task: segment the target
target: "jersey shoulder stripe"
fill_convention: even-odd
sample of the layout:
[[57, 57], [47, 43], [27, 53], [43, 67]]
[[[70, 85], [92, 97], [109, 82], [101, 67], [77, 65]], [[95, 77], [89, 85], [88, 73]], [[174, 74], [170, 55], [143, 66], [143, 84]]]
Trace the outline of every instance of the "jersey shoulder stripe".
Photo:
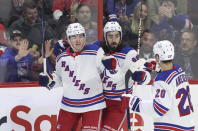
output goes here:
[[126, 54], [132, 50], [135, 50], [131, 47], [126, 45], [126, 46], [123, 47], [119, 52], [119, 53], [123, 53]]
[[167, 83], [168, 84], [170, 84], [173, 79], [178, 75], [182, 73], [184, 73], [184, 71], [182, 71], [182, 69], [178, 66], [174, 67], [173, 69], [165, 71], [160, 72], [155, 79], [155, 81], [163, 81]]
[[127, 54], [121, 53], [116, 53], [112, 55], [117, 58], [125, 59], [126, 55]]
[[80, 55], [97, 55], [97, 51], [95, 50], [85, 50], [81, 52]]
[[64, 52], [62, 53], [56, 57], [56, 61], [58, 62], [62, 57], [66, 57], [70, 55], [66, 52]]

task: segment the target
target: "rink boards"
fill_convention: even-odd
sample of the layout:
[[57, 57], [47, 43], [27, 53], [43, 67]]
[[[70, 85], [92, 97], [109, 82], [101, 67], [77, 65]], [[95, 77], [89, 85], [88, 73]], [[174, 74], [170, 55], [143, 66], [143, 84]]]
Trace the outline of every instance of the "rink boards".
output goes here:
[[[55, 130], [57, 119], [57, 115], [59, 110], [61, 97], [62, 97], [62, 88], [55, 88], [50, 91], [43, 87], [25, 87], [21, 88], [0, 88], [0, 131], [46, 131]], [[136, 113], [134, 120], [132, 117], [135, 116], [131, 114], [131, 125], [133, 120], [135, 125], [134, 130], [143, 131], [151, 131], [153, 127], [152, 124], [152, 119], [148, 116]], [[190, 88], [192, 97], [192, 101], [194, 106], [195, 111], [194, 118], [196, 123], [196, 127], [198, 127], [198, 100], [197, 102], [198, 96], [197, 94], [198, 90], [198, 84], [194, 84], [190, 86]], [[144, 99], [149, 99], [151, 96], [151, 91], [150, 84], [146, 86], [134, 86], [134, 93], [139, 96], [140, 96]]]

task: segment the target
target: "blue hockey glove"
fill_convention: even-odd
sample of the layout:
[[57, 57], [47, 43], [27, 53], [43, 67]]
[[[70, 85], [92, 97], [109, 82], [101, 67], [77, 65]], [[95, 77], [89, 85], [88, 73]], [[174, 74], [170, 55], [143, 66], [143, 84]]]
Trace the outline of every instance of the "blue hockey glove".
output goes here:
[[45, 87], [50, 90], [55, 86], [55, 81], [54, 81], [47, 75], [43, 73], [40, 73], [39, 76], [39, 83], [40, 85]]
[[65, 52], [66, 48], [70, 47], [69, 46], [68, 42], [64, 40], [59, 40], [54, 46], [54, 51], [53, 52], [55, 56], [57, 56], [61, 54], [63, 52]]
[[136, 82], [141, 83], [145, 80], [146, 74], [144, 71], [136, 71], [133, 73], [132, 74], [131, 78], [132, 76], [132, 80], [134, 80]]
[[115, 70], [117, 65], [117, 59], [115, 57], [111, 56], [105, 56], [104, 58], [103, 56], [102, 62], [105, 68], [109, 70]]

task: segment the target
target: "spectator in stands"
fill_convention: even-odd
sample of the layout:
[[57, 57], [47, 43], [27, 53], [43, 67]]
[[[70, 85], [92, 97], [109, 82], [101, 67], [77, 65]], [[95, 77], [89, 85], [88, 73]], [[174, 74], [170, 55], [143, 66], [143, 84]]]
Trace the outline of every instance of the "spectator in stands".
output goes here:
[[133, 0], [135, 1], [127, 0], [116, 0], [118, 1], [114, 0], [116, 1], [115, 4], [115, 11], [119, 19], [126, 21], [130, 19], [130, 18], [133, 14], [133, 13], [135, 6], [140, 0]]
[[[159, 9], [158, 9], [163, 1], [167, 1], [165, 0], [147, 0], [147, 1], [149, 8], [149, 17], [151, 21], [151, 23], [158, 24], [159, 24], [160, 20], [158, 12]], [[187, 0], [169, 0], [171, 1], [167, 4], [172, 7], [174, 6], [174, 10], [175, 14], [187, 14]], [[166, 13], [169, 13], [167, 9]], [[174, 4], [174, 5], [172, 4], [173, 2]]]
[[32, 49], [28, 48], [29, 43], [27, 39], [25, 39], [25, 38], [20, 31], [16, 30], [14, 30], [11, 35], [11, 47], [7, 48], [6, 49], [3, 55], [0, 56], [0, 67], [3, 72], [1, 72], [2, 74], [0, 75], [4, 76], [4, 80], [1, 81], [4, 82], [19, 82], [23, 81], [23, 82], [27, 81], [31, 81], [31, 68], [33, 60], [32, 59], [32, 54], [31, 56], [29, 52]]
[[[121, 25], [123, 29], [123, 42], [126, 43], [130, 43], [130, 47], [131, 46], [136, 49], [137, 47], [137, 42], [136, 42], [138, 38], [139, 30], [139, 28], [141, 28], [141, 32], [142, 31], [149, 28], [148, 21], [147, 23], [148, 17], [148, 7], [146, 3], [144, 2], [138, 2], [134, 10], [134, 15], [133, 13], [132, 20], [131, 19], [130, 23], [126, 22], [120, 22]], [[139, 22], [140, 24], [140, 17], [141, 19], [141, 26], [140, 26]]]
[[20, 19], [14, 22], [9, 28], [10, 32], [12, 32], [12, 30], [17, 30], [21, 31], [30, 42], [30, 46], [31, 48], [34, 44], [38, 46], [39, 48], [40, 49], [43, 40], [42, 37], [42, 30], [46, 31], [45, 32], [45, 39], [47, 40], [51, 39], [55, 37], [55, 34], [51, 28], [45, 20], [44, 25], [43, 29], [42, 27], [42, 23], [41, 19], [39, 19], [38, 15], [38, 11], [35, 4], [31, 2], [27, 2], [29, 3], [24, 3], [23, 12], [23, 18]]
[[9, 26], [15, 21], [19, 19], [22, 15], [22, 8], [25, 1], [23, 0], [12, 0], [12, 7], [10, 13], [10, 18], [8, 23], [8, 27]]
[[139, 26], [140, 18], [142, 19], [141, 29], [143, 32], [143, 30], [148, 28], [147, 22], [148, 18], [148, 7], [146, 3], [144, 2], [139, 2], [136, 6], [134, 10], [134, 15], [132, 17], [131, 27], [132, 33], [137, 35], [139, 30]]
[[97, 0], [53, 0], [52, 10], [53, 12], [53, 16], [55, 20], [59, 20], [60, 16], [61, 16], [65, 13], [63, 12], [70, 12], [74, 6], [75, 7], [79, 5], [77, 4], [86, 4], [90, 6], [97, 7]]
[[[53, 73], [54, 70], [55, 72], [55, 68], [56, 56], [53, 54], [54, 48], [53, 42], [50, 40], [46, 40], [45, 43], [45, 51], [46, 65], [47, 71], [49, 74]], [[36, 81], [40, 79], [38, 79], [39, 73], [43, 72], [43, 54], [39, 57], [41, 58], [39, 58], [33, 62], [32, 71], [33, 69], [33, 79]], [[64, 50], [65, 52], [65, 49]]]
[[157, 38], [160, 40], [166, 40], [175, 41], [177, 37], [181, 30], [187, 28], [191, 28], [193, 27], [191, 22], [187, 15], [183, 14], [176, 15], [176, 11], [175, 13], [176, 7], [176, 2], [173, 0], [163, 0], [161, 3], [161, 4], [158, 9], [158, 15], [159, 20], [158, 24], [154, 24], [151, 28], [151, 30], [155, 32], [157, 34]]
[[92, 15], [92, 11], [90, 7], [91, 6], [89, 6], [85, 4], [81, 4], [77, 7], [76, 12], [76, 17], [79, 23], [82, 24], [85, 29], [87, 35], [86, 38], [87, 36], [86, 40], [87, 38], [87, 43], [91, 43], [96, 40], [97, 40], [97, 26], [96, 19], [94, 20], [92, 19], [93, 13]]
[[185, 71], [189, 78], [198, 78], [198, 69], [197, 71], [198, 63], [197, 59], [198, 57], [198, 48], [197, 39], [195, 31], [189, 30], [184, 30], [186, 31], [182, 32], [180, 42], [178, 53], [177, 51], [176, 56], [175, 63], [177, 63], [182, 66], [182, 67]]
[[139, 53], [140, 57], [140, 58], [149, 59], [149, 58], [153, 58], [153, 54], [152, 52], [153, 46], [157, 40], [154, 33], [149, 30], [146, 30], [142, 33], [141, 40], [140, 55]]
[[92, 14], [93, 10], [92, 9], [89, 5], [85, 4], [80, 4], [75, 8], [77, 9], [74, 9], [70, 12], [65, 12], [60, 18], [58, 22], [59, 23], [56, 30], [59, 39], [62, 39], [63, 36], [65, 36], [64, 33], [67, 26], [71, 23], [78, 22], [82, 24], [85, 28], [86, 33], [87, 37], [86, 36], [87, 43], [91, 43], [97, 40], [97, 24], [96, 21], [98, 20], [93, 18], [94, 14]]

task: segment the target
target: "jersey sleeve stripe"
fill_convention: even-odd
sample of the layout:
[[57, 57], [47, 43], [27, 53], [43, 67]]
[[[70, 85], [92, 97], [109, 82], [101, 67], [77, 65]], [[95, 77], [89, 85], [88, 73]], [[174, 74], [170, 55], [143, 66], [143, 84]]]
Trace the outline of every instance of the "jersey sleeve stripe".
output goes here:
[[158, 115], [162, 116], [167, 113], [167, 112], [169, 109], [163, 106], [154, 100], [153, 103], [154, 110], [155, 110]]

